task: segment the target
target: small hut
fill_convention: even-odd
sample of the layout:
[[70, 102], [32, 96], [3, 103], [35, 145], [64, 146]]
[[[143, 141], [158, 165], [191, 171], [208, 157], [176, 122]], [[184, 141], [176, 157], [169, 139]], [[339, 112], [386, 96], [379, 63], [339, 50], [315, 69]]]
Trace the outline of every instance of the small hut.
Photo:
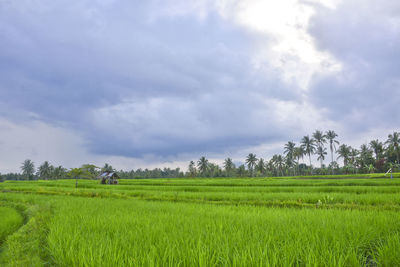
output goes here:
[[115, 172], [104, 172], [98, 176], [98, 179], [100, 179], [100, 183], [103, 184], [118, 184], [119, 175]]

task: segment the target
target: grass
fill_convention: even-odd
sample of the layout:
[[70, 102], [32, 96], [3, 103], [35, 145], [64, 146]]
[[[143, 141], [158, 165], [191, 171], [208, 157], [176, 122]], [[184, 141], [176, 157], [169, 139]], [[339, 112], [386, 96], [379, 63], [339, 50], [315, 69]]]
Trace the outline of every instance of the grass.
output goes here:
[[398, 254], [400, 245], [400, 179], [360, 178], [353, 179], [340, 177], [336, 179], [250, 178], [121, 180], [118, 186], [99, 185], [97, 181], [81, 180], [77, 189], [72, 180], [50, 181], [9, 182], [0, 184], [0, 204], [21, 208], [28, 222], [8, 237], [4, 244], [5, 249], [0, 255], [0, 265], [21, 266], [270, 266], [400, 266]]
[[0, 245], [3, 243], [7, 236], [14, 232], [15, 231], [21, 226], [23, 222], [23, 218], [17, 210], [9, 207], [1, 207], [0, 205], [0, 215], [1, 213], [0, 220]]

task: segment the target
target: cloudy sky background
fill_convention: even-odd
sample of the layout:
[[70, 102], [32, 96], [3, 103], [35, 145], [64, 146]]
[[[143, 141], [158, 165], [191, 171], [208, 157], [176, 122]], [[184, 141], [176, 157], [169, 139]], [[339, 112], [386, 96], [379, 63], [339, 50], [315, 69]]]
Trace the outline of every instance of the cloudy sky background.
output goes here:
[[283, 1], [263, 0], [151, 0], [143, 1], [113, 0], [0, 0], [0, 172], [18, 171], [22, 161], [28, 158], [39, 164], [46, 160], [55, 165], [75, 167], [84, 163], [103, 164], [107, 162], [120, 169], [186, 166], [189, 161], [204, 156], [219, 164], [227, 156], [241, 162], [250, 151], [267, 159], [275, 153], [283, 153], [283, 144], [290, 140], [297, 141], [316, 129], [337, 131], [340, 141], [356, 147], [375, 138], [383, 140], [400, 126], [400, 2], [396, 0], [287, 0]]

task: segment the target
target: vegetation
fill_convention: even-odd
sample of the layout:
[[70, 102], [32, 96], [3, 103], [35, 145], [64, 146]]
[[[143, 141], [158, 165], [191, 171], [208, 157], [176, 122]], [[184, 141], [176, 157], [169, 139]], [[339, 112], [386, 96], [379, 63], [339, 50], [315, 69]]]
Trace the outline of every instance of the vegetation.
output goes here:
[[[0, 265], [7, 266], [167, 266], [301, 266], [399, 266], [398, 251], [400, 247], [400, 179], [382, 179], [383, 174], [365, 174], [352, 178], [348, 176], [327, 176], [323, 179], [315, 179], [315, 176], [287, 178], [152, 179], [120, 180], [120, 185], [113, 187], [101, 185], [91, 180], [81, 180], [77, 189], [73, 180], [9, 181], [0, 184], [0, 207], [18, 207], [27, 219], [27, 223], [13, 233], [9, 232], [0, 255]], [[400, 172], [393, 175], [400, 178]]]
[[23, 218], [18, 212], [18, 211], [12, 208], [8, 207], [1, 207], [0, 205], [0, 215], [1, 213], [0, 220], [0, 245], [4, 242], [5, 238], [19, 228], [23, 222]]
[[[317, 129], [313, 134], [304, 136], [298, 145], [293, 141], [289, 141], [284, 145], [283, 154], [273, 155], [270, 160], [259, 158], [253, 153], [249, 154], [243, 162], [235, 162], [229, 157], [225, 159], [221, 166], [211, 162], [203, 155], [198, 161], [190, 161], [186, 173], [179, 168], [171, 169], [170, 168], [140, 169], [127, 171], [115, 169], [107, 163], [101, 168], [91, 164], [85, 164], [78, 168], [66, 169], [61, 166], [55, 167], [46, 161], [35, 171], [34, 163], [29, 159], [24, 161], [21, 167], [22, 174], [12, 173], [1, 175], [0, 180], [26, 180], [39, 179], [48, 180], [73, 178], [86, 179], [93, 179], [105, 171], [116, 171], [119, 177], [124, 179], [147, 178], [209, 177], [263, 177], [308, 175], [349, 174], [361, 174], [387, 172], [391, 168], [393, 172], [400, 171], [399, 159], [400, 155], [400, 135], [397, 131], [389, 134], [387, 140], [383, 142], [376, 139], [362, 145], [357, 149], [345, 144], [340, 144], [337, 133], [331, 130], [324, 132]], [[312, 155], [319, 161], [319, 166], [312, 166]], [[330, 153], [330, 163], [326, 166], [324, 162], [328, 154], [328, 148]], [[308, 157], [308, 162], [303, 160]]]

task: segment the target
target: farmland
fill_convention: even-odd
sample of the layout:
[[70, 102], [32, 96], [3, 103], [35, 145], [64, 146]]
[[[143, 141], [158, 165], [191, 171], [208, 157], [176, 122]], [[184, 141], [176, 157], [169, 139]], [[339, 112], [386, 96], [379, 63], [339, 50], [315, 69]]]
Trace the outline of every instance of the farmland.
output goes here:
[[400, 246], [400, 179], [338, 177], [334, 179], [302, 178], [253, 178], [163, 179], [121, 180], [118, 186], [102, 185], [92, 180], [79, 180], [77, 189], [74, 180], [38, 181], [8, 181], [0, 184], [0, 224], [4, 230], [0, 233], [2, 248], [0, 252], [0, 265], [11, 266], [229, 266], [400, 266], [400, 260], [397, 256]]

